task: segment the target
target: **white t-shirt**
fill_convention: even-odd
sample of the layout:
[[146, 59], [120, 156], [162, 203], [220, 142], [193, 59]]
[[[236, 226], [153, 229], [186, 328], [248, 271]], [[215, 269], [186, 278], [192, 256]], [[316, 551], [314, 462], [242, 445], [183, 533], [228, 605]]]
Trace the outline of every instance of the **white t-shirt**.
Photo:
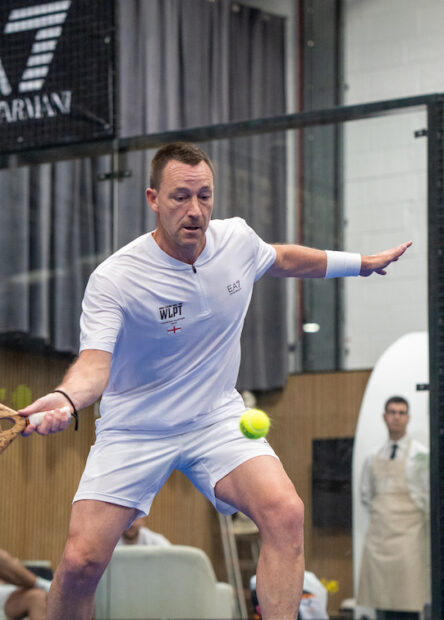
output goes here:
[[81, 320], [81, 349], [98, 349], [113, 353], [109, 382], [101, 401], [101, 418], [96, 422], [97, 432], [117, 430], [138, 431], [160, 436], [201, 428], [224, 418], [228, 410], [244, 408], [241, 397], [235, 389], [240, 361], [240, 336], [251, 297], [253, 285], [276, 260], [275, 248], [260, 239], [240, 217], [223, 220], [212, 220], [207, 231], [205, 247], [193, 266], [172, 258], [161, 250], [150, 233], [141, 236], [105, 260], [92, 274], [86, 289]]
[[379, 448], [374, 451], [364, 462], [363, 468], [360, 481], [360, 493], [362, 503], [370, 508], [374, 493], [372, 481], [372, 463], [375, 457], [385, 460], [389, 460], [392, 450], [393, 444], [397, 444], [398, 448], [396, 454], [396, 458], [406, 458], [406, 475], [407, 483], [411, 498], [426, 515], [429, 513], [429, 453], [428, 449], [415, 439], [411, 439], [410, 444], [410, 448], [407, 454], [409, 438], [406, 434], [404, 437], [397, 441], [393, 441], [389, 439]]

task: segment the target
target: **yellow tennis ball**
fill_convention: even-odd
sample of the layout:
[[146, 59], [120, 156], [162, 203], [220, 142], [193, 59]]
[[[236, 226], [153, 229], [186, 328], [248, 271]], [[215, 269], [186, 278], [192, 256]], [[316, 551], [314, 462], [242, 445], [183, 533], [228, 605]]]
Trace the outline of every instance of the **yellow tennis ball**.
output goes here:
[[270, 420], [268, 416], [264, 411], [254, 408], [248, 410], [240, 417], [240, 430], [248, 439], [257, 439], [266, 436], [270, 427]]

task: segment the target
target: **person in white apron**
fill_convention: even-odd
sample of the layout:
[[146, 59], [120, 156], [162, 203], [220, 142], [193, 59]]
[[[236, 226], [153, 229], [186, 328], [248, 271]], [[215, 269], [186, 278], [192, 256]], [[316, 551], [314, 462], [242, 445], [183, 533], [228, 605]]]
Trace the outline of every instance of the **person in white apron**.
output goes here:
[[370, 511], [370, 524], [364, 543], [357, 599], [358, 605], [376, 608], [378, 620], [401, 620], [419, 619], [421, 610], [429, 600], [428, 531], [428, 451], [423, 445], [407, 436], [406, 429], [409, 421], [408, 402], [403, 397], [391, 397], [386, 403], [383, 416], [389, 432], [389, 440], [374, 454], [365, 461], [361, 479], [361, 499]]

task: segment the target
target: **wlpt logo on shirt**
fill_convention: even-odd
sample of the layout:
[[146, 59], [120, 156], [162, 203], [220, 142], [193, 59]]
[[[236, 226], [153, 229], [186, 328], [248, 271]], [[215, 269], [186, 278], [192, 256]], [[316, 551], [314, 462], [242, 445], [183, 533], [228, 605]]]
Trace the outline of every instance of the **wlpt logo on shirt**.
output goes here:
[[183, 328], [177, 326], [177, 323], [185, 318], [182, 313], [183, 306], [183, 302], [176, 302], [176, 303], [167, 305], [165, 306], [159, 307], [160, 318], [163, 324], [168, 324], [168, 333], [176, 334], [176, 333]]
[[159, 307], [160, 316], [162, 321], [169, 319], [174, 319], [182, 314], [182, 310], [183, 302], [177, 303], [165, 306]]

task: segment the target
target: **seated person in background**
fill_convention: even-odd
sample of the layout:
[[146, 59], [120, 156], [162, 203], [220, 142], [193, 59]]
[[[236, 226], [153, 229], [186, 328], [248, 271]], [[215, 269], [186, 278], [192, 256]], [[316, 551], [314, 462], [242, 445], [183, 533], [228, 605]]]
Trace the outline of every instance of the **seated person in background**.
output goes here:
[[46, 616], [46, 600], [51, 582], [47, 580], [37, 576], [26, 568], [18, 559], [14, 558], [7, 552], [0, 548], [0, 619], [5, 614], [7, 618], [16, 619], [27, 617], [31, 620], [44, 620]]
[[145, 517], [140, 517], [135, 520], [128, 529], [124, 530], [120, 539], [117, 544], [119, 545], [126, 544], [130, 544], [164, 546], [170, 546], [171, 544], [163, 535], [153, 532], [144, 525], [145, 521]]

